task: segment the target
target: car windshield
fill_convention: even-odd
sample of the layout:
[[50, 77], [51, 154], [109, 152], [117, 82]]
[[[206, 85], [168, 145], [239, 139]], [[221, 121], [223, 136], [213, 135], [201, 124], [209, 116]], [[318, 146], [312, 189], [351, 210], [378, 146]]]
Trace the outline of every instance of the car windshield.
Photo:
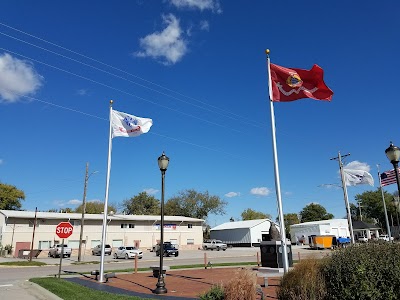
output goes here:
[[111, 248], [111, 246], [109, 245], [105, 245], [105, 248]]
[[137, 250], [137, 248], [135, 247], [128, 247], [130, 246], [126, 247], [126, 250]]

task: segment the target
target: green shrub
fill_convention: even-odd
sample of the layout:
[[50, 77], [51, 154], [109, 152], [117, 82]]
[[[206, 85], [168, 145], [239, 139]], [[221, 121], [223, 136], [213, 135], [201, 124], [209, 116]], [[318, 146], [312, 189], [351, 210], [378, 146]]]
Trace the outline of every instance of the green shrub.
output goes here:
[[356, 245], [334, 252], [330, 258], [323, 265], [321, 270], [324, 277], [327, 290], [327, 294], [326, 299], [333, 300], [337, 299], [346, 300], [393, 300], [400, 299], [400, 244], [396, 243], [376, 242]]
[[310, 259], [302, 260], [289, 272], [284, 275], [278, 288], [277, 293], [278, 299], [283, 300], [323, 300], [326, 294], [326, 290], [323, 278], [321, 274], [321, 267], [325, 259], [324, 260]]
[[210, 290], [203, 294], [199, 296], [199, 299], [202, 300], [224, 300], [224, 291], [222, 286], [220, 285], [213, 285]]

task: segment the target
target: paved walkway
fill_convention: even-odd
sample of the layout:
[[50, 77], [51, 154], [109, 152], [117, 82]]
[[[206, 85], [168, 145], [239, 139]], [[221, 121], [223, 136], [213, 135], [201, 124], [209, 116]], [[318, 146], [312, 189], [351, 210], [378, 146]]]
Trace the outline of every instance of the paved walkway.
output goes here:
[[[132, 296], [138, 296], [143, 298], [173, 300], [185, 300], [198, 299], [199, 295], [209, 290], [215, 284], [223, 283], [228, 281], [233, 277], [235, 272], [239, 268], [214, 268], [210, 269], [168, 270], [165, 278], [165, 282], [168, 293], [164, 295], [156, 295], [152, 293], [156, 286], [157, 278], [153, 277], [152, 272], [142, 272], [135, 274], [117, 274], [117, 277], [109, 279], [108, 283], [99, 283], [92, 278], [88, 276], [69, 278], [68, 280], [91, 288], [114, 293], [124, 294]], [[264, 300], [277, 299], [276, 294], [276, 290], [280, 281], [280, 277], [268, 277], [268, 287], [263, 287]], [[258, 284], [264, 285], [264, 278], [258, 277]]]

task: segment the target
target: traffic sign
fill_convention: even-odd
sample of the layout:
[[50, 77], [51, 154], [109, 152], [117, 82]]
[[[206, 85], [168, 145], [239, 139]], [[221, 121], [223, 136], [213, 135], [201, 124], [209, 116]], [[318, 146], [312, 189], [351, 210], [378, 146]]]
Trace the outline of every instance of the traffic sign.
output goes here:
[[72, 235], [73, 231], [73, 227], [70, 222], [61, 222], [57, 225], [56, 229], [56, 233], [58, 237], [63, 239], [67, 238]]

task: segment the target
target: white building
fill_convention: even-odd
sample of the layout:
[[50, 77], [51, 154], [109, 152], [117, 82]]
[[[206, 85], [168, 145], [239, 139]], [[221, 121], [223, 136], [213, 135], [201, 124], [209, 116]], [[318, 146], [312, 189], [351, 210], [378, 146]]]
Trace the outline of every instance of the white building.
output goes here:
[[291, 241], [293, 244], [298, 241], [303, 239], [305, 244], [309, 244], [309, 236], [314, 235], [333, 235], [337, 237], [350, 237], [349, 229], [347, 219], [333, 219], [329, 220], [324, 220], [320, 221], [308, 222], [297, 224], [291, 225], [290, 228]]
[[[150, 250], [160, 239], [160, 216], [148, 215], [114, 215], [108, 216], [106, 242], [114, 248], [123, 245], [130, 245]], [[37, 217], [33, 248], [43, 250], [40, 256], [47, 256], [47, 251], [53, 244], [62, 243], [56, 234], [56, 226], [63, 221], [69, 221], [73, 226], [73, 234], [63, 242], [73, 249], [73, 255], [76, 255], [79, 247], [79, 239], [81, 227], [81, 213], [67, 213], [37, 212]], [[0, 210], [0, 243], [3, 247], [7, 245], [12, 245], [14, 255], [17, 256], [20, 249], [30, 249], [33, 235], [35, 212], [29, 211]], [[203, 238], [202, 224], [205, 220], [194, 218], [175, 216], [164, 216], [164, 240], [178, 245], [180, 249], [196, 249], [201, 246]], [[84, 244], [82, 248], [85, 254], [90, 254], [92, 248], [100, 243], [102, 234], [103, 214], [85, 214], [83, 237]]]
[[263, 239], [262, 235], [269, 235], [270, 223], [270, 219], [256, 219], [258, 220], [237, 221], [224, 223], [211, 229], [210, 234], [211, 239], [217, 239], [229, 245], [236, 246], [258, 246]]

